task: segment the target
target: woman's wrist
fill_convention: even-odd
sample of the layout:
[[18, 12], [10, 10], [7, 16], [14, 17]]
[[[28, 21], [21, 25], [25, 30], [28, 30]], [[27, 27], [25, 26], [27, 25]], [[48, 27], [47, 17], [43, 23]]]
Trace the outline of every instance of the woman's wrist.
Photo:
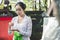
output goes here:
[[19, 30], [17, 29], [11, 29], [11, 31], [18, 31], [19, 33]]

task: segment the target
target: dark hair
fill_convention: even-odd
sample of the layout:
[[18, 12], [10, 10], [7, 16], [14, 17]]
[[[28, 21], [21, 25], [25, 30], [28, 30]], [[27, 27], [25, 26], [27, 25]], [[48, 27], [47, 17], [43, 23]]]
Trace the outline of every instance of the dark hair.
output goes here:
[[4, 3], [5, 4], [9, 4], [10, 3], [9, 0], [5, 0]]
[[26, 9], [26, 5], [22, 2], [18, 2], [15, 6], [16, 8], [17, 5], [21, 6], [21, 7], [24, 11]]

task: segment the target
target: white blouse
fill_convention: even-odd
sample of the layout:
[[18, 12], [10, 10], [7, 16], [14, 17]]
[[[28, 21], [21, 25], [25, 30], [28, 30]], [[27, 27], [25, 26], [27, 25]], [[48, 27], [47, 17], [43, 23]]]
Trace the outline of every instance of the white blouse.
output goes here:
[[18, 32], [23, 35], [23, 40], [30, 40], [31, 35], [32, 31], [32, 22], [31, 18], [25, 15], [25, 16], [21, 23], [16, 22], [18, 21], [18, 16], [13, 18], [12, 21], [14, 24], [15, 25], [11, 28], [15, 29], [17, 29], [21, 32]]

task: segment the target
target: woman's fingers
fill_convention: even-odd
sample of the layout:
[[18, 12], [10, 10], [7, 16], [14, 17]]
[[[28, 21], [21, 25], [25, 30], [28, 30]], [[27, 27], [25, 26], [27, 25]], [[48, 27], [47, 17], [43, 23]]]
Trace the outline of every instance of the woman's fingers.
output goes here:
[[9, 21], [9, 25], [10, 27], [14, 25], [14, 23], [10, 22]]

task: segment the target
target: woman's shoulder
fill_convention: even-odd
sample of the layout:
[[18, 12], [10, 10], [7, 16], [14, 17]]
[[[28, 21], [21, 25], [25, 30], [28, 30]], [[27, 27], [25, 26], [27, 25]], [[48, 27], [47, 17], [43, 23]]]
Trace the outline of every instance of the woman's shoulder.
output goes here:
[[31, 20], [31, 16], [27, 16], [27, 19], [30, 20]]
[[17, 19], [19, 17], [17, 16], [16, 16], [11, 19]]
[[16, 16], [12, 18], [12, 21], [14, 21], [18, 19], [18, 16]]

